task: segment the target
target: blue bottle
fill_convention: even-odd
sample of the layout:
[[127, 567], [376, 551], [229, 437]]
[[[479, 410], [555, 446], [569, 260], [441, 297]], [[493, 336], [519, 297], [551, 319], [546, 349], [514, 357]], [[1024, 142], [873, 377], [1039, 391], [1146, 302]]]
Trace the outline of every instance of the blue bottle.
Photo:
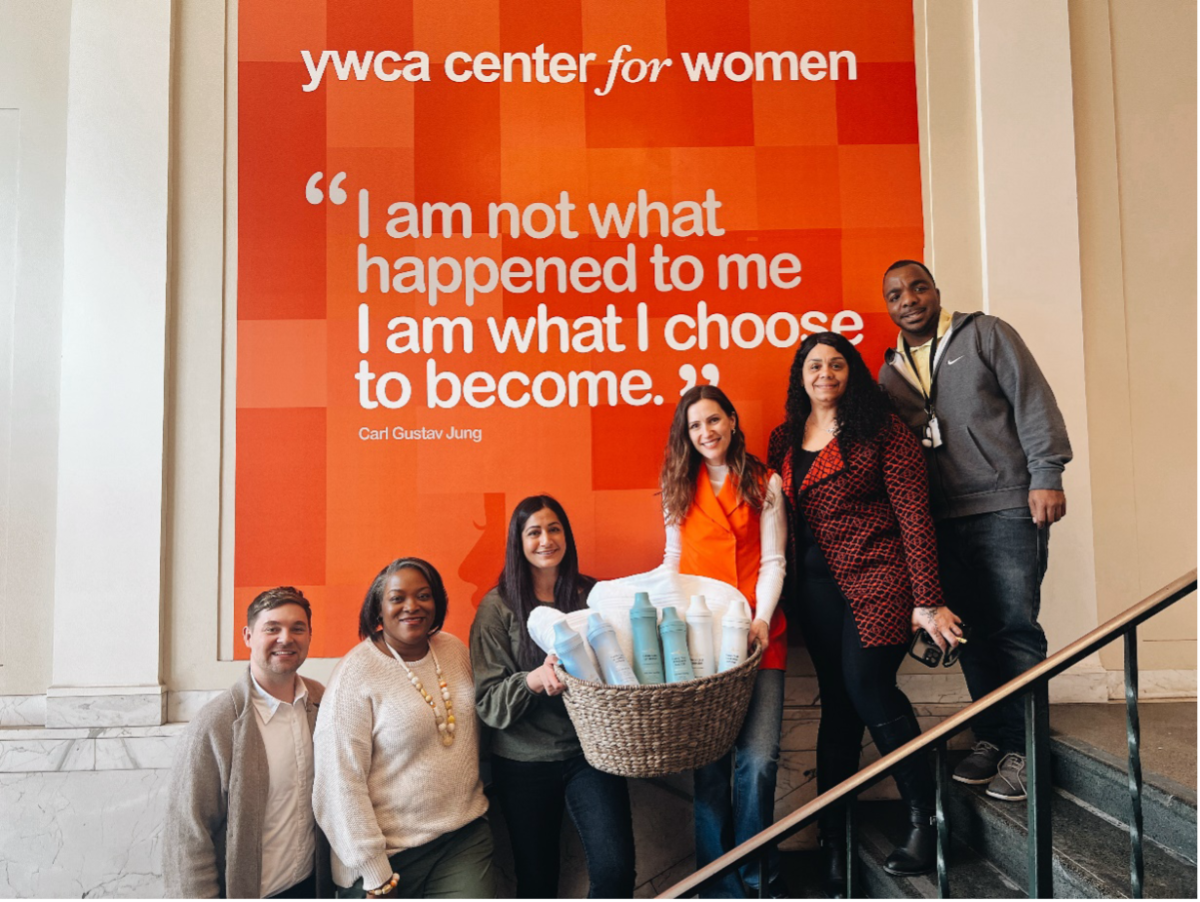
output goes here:
[[680, 682], [692, 680], [695, 676], [687, 641], [687, 623], [679, 618], [674, 607], [668, 606], [662, 609], [662, 620], [659, 627], [662, 640], [666, 682]]
[[606, 684], [613, 685], [637, 685], [638, 681], [628, 660], [622, 651], [617, 639], [614, 628], [598, 613], [591, 613], [588, 618], [587, 639], [595, 654]]
[[657, 626], [657, 611], [650, 603], [648, 593], [638, 591], [635, 595], [634, 604], [630, 611], [630, 615], [633, 649], [633, 669], [639, 683], [643, 685], [664, 682], [663, 662]]
[[569, 674], [579, 679], [592, 682], [603, 682], [591, 660], [587, 655], [582, 637], [563, 620], [556, 623], [554, 627], [555, 643], [555, 653], [563, 667]]

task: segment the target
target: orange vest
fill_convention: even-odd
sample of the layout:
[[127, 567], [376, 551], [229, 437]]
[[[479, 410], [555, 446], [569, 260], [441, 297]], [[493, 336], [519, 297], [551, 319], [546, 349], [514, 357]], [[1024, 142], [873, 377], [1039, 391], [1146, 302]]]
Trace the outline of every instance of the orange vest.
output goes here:
[[[761, 558], [760, 513], [738, 499], [733, 475], [728, 476], [719, 495], [714, 495], [706, 467], [701, 465], [692, 506], [680, 527], [682, 550], [679, 572], [717, 579], [735, 587], [747, 598], [752, 611], [756, 610], [756, 590]], [[786, 669], [787, 629], [781, 605], [777, 605], [770, 624], [768, 649], [760, 665], [760, 669]]]

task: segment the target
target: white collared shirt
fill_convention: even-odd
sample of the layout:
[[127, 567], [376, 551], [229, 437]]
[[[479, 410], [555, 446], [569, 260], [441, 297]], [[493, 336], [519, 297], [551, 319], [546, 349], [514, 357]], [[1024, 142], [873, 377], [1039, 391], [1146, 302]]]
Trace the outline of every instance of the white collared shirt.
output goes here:
[[276, 698], [261, 687], [251, 674], [255, 693], [252, 700], [267, 756], [269, 771], [269, 790], [263, 823], [260, 897], [266, 898], [299, 883], [311, 874], [315, 858], [315, 824], [311, 801], [314, 775], [313, 746], [306, 708], [307, 686], [297, 674], [295, 699], [290, 705]]

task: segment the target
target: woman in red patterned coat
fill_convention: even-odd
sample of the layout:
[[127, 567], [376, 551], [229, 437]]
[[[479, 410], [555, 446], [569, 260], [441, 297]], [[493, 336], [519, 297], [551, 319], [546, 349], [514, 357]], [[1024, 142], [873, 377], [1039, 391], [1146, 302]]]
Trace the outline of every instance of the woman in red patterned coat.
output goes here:
[[[898, 748], [921, 733], [910, 703], [895, 681], [913, 630], [924, 627], [944, 649], [960, 640], [960, 620], [944, 606], [938, 578], [935, 534], [930, 514], [924, 462], [915, 437], [897, 417], [855, 348], [842, 336], [829, 332], [810, 335], [798, 349], [790, 375], [786, 422], [771, 433], [769, 465], [781, 474], [790, 517], [791, 559], [788, 569], [794, 607], [817, 672], [822, 710], [817, 746], [817, 791], [825, 792], [857, 772], [864, 724], [882, 755]], [[916, 755], [892, 771], [898, 787], [911, 812], [909, 835], [887, 859], [886, 869], [900, 876], [931, 871], [935, 857], [934, 784], [927, 760]], [[844, 807], [838, 805], [824, 816], [820, 825], [825, 890], [835, 899], [845, 893]]]

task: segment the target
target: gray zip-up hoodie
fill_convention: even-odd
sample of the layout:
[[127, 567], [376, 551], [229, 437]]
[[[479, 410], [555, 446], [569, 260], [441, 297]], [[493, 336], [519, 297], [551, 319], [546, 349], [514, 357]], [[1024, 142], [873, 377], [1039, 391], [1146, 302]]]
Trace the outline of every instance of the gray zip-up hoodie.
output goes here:
[[[1049, 385], [1019, 334], [1000, 318], [980, 313], [955, 313], [949, 328], [938, 343], [936, 358], [931, 362], [933, 407], [937, 415], [942, 441], [941, 448], [925, 448], [933, 515], [936, 520], [1027, 506], [1030, 489], [1062, 490], [1062, 471], [1072, 455], [1066, 427]], [[892, 348], [887, 351], [878, 379], [892, 397], [903, 420], [921, 437], [928, 418], [924, 398], [906, 356]]]

